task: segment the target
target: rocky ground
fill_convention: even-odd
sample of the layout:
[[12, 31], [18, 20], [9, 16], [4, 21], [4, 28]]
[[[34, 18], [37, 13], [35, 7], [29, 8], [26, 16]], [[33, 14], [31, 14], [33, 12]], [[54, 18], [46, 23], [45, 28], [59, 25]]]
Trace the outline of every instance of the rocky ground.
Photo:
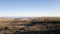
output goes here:
[[45, 34], [43, 33], [48, 34], [50, 33], [51, 34], [60, 34], [60, 17], [31, 17], [33, 18], [28, 17], [30, 18], [26, 17], [24, 18], [0, 18], [0, 34]]

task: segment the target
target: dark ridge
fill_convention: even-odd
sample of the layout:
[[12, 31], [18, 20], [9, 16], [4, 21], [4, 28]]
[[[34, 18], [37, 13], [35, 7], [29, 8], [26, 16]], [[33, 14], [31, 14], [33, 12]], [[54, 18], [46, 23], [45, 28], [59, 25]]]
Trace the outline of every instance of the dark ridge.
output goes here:
[[60, 21], [48, 21], [45, 23], [51, 23], [56, 24], [60, 24]]
[[36, 31], [24, 32], [17, 32], [17, 31], [13, 33], [16, 34], [60, 34], [60, 30], [49, 30], [47, 31]]
[[20, 25], [29, 26], [33, 26], [38, 24], [39, 25], [45, 24], [43, 21], [39, 22], [35, 22], [33, 21], [29, 24], [22, 24]]
[[20, 25], [29, 26], [33, 26], [39, 24], [37, 25], [42, 25], [53, 24], [60, 24], [60, 21], [45, 21], [47, 22], [43, 21], [38, 21], [40, 22], [36, 21], [37, 22], [33, 21], [29, 24], [22, 24]]

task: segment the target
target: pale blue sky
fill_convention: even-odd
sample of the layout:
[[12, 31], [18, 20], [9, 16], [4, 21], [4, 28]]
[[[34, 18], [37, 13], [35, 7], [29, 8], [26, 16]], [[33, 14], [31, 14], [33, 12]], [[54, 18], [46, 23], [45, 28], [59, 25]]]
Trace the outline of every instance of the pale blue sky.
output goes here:
[[25, 17], [23, 16], [28, 17], [32, 17], [37, 16], [35, 17], [39, 16], [37, 17], [44, 16], [60, 16], [60, 0], [0, 0], [0, 17], [13, 17], [13, 16], [17, 17], [15, 16], [20, 17]]

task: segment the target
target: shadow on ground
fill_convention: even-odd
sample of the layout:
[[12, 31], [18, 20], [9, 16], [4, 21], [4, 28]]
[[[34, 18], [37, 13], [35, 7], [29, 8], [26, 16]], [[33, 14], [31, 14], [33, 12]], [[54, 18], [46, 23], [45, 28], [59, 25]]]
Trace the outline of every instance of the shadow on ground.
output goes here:
[[60, 30], [50, 30], [46, 31], [37, 31], [25, 32], [17, 32], [17, 31], [13, 34], [60, 34]]

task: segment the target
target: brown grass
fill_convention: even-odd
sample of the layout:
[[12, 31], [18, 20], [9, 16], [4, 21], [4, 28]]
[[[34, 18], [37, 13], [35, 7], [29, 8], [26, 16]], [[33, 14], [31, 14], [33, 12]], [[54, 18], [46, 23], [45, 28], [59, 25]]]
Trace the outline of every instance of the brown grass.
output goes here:
[[[6, 27], [10, 27], [7, 29], [8, 31], [5, 32], [8, 32], [9, 31], [12, 30], [13, 32], [22, 28], [25, 28], [22, 30], [26, 31], [30, 31], [35, 30], [33, 31], [38, 31], [42, 29], [60, 29], [60, 24], [50, 23], [46, 24], [48, 23], [45, 22], [50, 21], [60, 21], [60, 17], [39, 17], [37, 18], [38, 17], [31, 19], [33, 18], [20, 18], [22, 19], [18, 18], [20, 19], [16, 18], [18, 19], [12, 18], [0, 18], [0, 29], [3, 28], [4, 29]], [[44, 25], [43, 26], [44, 23], [39, 25], [39, 24], [31, 26], [24, 26], [25, 23], [26, 24], [31, 24], [32, 22], [36, 22], [37, 24], [37, 22], [41, 23], [41, 21], [47, 23]], [[1, 33], [5, 31], [6, 30], [2, 30], [0, 33], [3, 34]], [[19, 27], [18, 25], [19, 23]], [[23, 25], [21, 25], [22, 23]], [[20, 31], [21, 31], [21, 30], [20, 29]], [[10, 29], [10, 30], [9, 30], [9, 29]]]

